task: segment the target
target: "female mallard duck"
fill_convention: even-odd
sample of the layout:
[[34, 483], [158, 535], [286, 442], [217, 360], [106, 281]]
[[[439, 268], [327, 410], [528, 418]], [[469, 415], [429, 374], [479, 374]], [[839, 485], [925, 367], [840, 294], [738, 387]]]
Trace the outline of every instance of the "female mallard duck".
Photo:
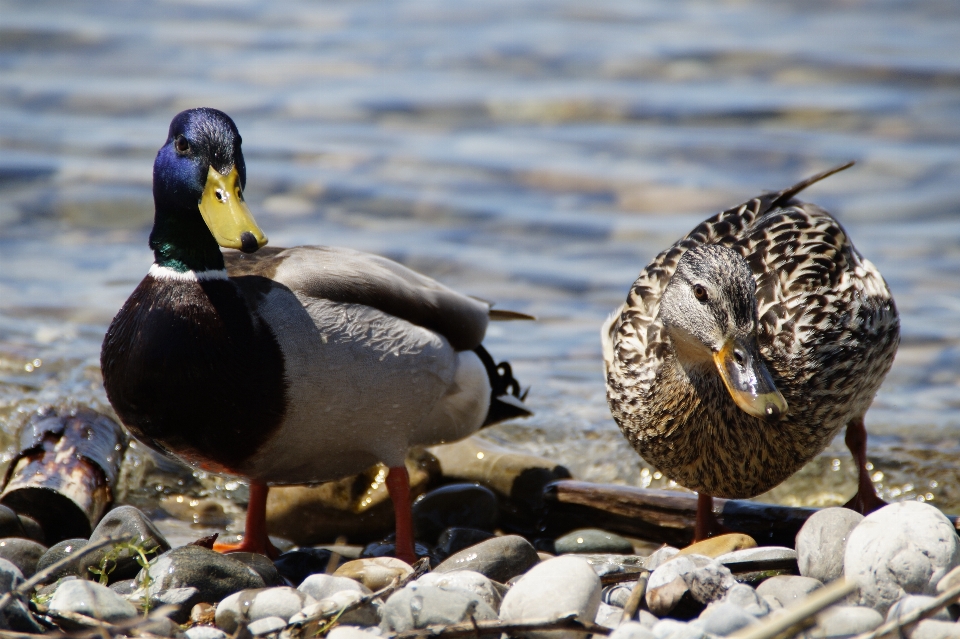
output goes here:
[[700, 540], [716, 529], [711, 496], [748, 499], [777, 485], [822, 451], [843, 426], [847, 426], [846, 441], [860, 468], [858, 494], [847, 506], [868, 512], [881, 505], [867, 473], [864, 415], [891, 365], [899, 342], [899, 319], [891, 293], [876, 267], [860, 255], [839, 223], [821, 208], [792, 199], [804, 188], [844, 168], [848, 164], [817, 175], [779, 193], [765, 194], [710, 218], [657, 257], [640, 274], [621, 309], [608, 320], [602, 332], [609, 408], [624, 434], [641, 456], [674, 481], [699, 493], [696, 538]]
[[[239, 131], [227, 114], [211, 109], [193, 109], [176, 115], [154, 164], [155, 223], [149, 240], [156, 262], [113, 320], [102, 346], [101, 363], [106, 394], [121, 420], [141, 442], [205, 470], [249, 478], [251, 491], [243, 543], [217, 549], [275, 553], [267, 538], [264, 519], [267, 485], [318, 482], [355, 474], [381, 461], [391, 468], [386, 482], [396, 510], [398, 556], [411, 563], [414, 557], [407, 472], [404, 465], [407, 448], [459, 439], [494, 421], [527, 414], [507, 364], [496, 365], [481, 345], [489, 319], [527, 318], [507, 311], [492, 311], [489, 304], [455, 292], [388, 259], [345, 249], [318, 246], [259, 250], [268, 242], [243, 201], [246, 172]], [[224, 257], [219, 247], [242, 250]]]

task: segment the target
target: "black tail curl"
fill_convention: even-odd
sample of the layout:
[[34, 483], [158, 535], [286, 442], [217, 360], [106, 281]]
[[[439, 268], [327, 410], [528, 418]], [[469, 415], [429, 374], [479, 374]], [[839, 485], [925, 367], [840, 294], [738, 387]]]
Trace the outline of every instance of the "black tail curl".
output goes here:
[[513, 376], [511, 366], [507, 361], [497, 364], [487, 350], [481, 345], [474, 349], [486, 369], [491, 387], [491, 399], [488, 413], [483, 424], [484, 427], [513, 418], [529, 416], [533, 413], [520, 404], [526, 397], [529, 389], [522, 390], [520, 384]]

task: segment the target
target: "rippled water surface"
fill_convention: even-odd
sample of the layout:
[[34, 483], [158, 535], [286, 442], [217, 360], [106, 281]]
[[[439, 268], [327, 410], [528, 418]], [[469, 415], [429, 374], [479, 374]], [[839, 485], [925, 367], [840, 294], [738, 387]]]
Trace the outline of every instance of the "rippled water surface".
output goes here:
[[[960, 3], [949, 0], [923, 2], [607, 1], [211, 2], [197, 1], [57, 3], [2, 0], [0, 12], [0, 417], [7, 443], [26, 412], [43, 403], [87, 402], [106, 410], [97, 357], [105, 326], [153, 261], [146, 242], [152, 218], [151, 165], [173, 115], [184, 107], [213, 106], [231, 113], [242, 132], [249, 176], [246, 198], [274, 245], [330, 243], [381, 253], [469, 293], [539, 317], [539, 322], [494, 325], [487, 343], [496, 357], [510, 359], [536, 413], [535, 418], [494, 428], [488, 436], [565, 462], [579, 478], [654, 486], [666, 484], [623, 441], [605, 406], [598, 329], [647, 261], [705, 217], [767, 189], [779, 189], [815, 171], [853, 158], [857, 166], [811, 189], [804, 197], [832, 210], [891, 285], [902, 316], [903, 342], [895, 364], [867, 417], [875, 479], [889, 499], [931, 499], [949, 512], [960, 513], [960, 43]], [[763, 499], [814, 505], [843, 503], [855, 489], [852, 462], [839, 437], [825, 454]]]

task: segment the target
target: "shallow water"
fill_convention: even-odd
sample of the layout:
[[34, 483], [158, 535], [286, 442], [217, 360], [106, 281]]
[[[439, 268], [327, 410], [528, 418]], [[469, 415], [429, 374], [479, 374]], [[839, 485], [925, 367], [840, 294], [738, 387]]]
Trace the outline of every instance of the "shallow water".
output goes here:
[[[151, 165], [173, 115], [184, 107], [213, 106], [231, 113], [243, 134], [249, 177], [246, 197], [274, 246], [326, 242], [381, 253], [472, 294], [539, 317], [539, 322], [494, 325], [487, 342], [495, 357], [510, 359], [537, 416], [489, 430], [488, 437], [565, 462], [581, 479], [667, 486], [623, 441], [605, 406], [598, 328], [651, 257], [713, 212], [851, 158], [857, 166], [813, 188], [804, 196], [836, 213], [862, 251], [885, 274], [901, 311], [903, 340], [896, 362], [867, 417], [875, 481], [889, 499], [925, 499], [960, 514], [960, 47], [960, 4], [949, 0], [924, 2], [611, 1], [607, 2], [245, 2], [169, 1], [152, 3], [74, 2], [64, 5], [2, 0], [0, 36], [0, 421], [7, 446], [24, 415], [42, 403], [86, 402], [107, 410], [97, 367], [99, 347], [107, 323], [153, 261], [145, 243], [152, 217]], [[855, 489], [853, 466], [840, 438], [801, 473], [761, 499], [812, 505], [842, 504]]]

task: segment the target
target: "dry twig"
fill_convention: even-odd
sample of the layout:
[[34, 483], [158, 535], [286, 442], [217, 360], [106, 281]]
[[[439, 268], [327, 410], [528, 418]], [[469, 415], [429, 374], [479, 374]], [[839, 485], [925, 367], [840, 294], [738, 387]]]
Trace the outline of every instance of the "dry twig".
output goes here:
[[769, 616], [758, 624], [747, 627], [731, 635], [731, 639], [769, 639], [789, 637], [811, 623], [814, 616], [826, 608], [847, 596], [857, 589], [857, 585], [853, 582], [841, 579], [811, 593], [807, 598], [785, 610], [783, 614]]
[[960, 584], [945, 592], [929, 603], [880, 626], [873, 631], [855, 636], [851, 639], [876, 639], [889, 633], [934, 615], [942, 609], [960, 600]]
[[646, 587], [650, 573], [644, 570], [638, 577], [637, 583], [632, 590], [628, 599], [624, 607], [623, 613], [621, 618], [621, 622], [626, 622], [631, 620], [637, 613], [645, 595]]

